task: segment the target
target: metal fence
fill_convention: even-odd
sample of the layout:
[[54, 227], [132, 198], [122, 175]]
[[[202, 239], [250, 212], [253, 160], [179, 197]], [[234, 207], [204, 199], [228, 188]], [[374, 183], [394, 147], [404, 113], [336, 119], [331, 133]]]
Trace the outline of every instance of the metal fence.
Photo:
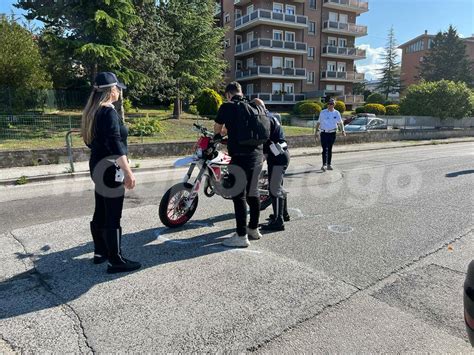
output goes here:
[[81, 125], [81, 116], [68, 116], [50, 115], [28, 114], [21, 115], [0, 115], [0, 139], [3, 140], [12, 139], [16, 140], [39, 139], [46, 139], [60, 136], [64, 137], [67, 132], [72, 129], [78, 129]]

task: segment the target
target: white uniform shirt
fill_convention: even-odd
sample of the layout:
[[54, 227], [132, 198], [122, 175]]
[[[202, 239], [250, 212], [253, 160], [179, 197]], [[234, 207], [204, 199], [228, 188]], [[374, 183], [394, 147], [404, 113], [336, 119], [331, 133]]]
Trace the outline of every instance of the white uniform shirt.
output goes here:
[[337, 124], [339, 123], [343, 123], [343, 121], [339, 111], [335, 110], [331, 112], [327, 109], [325, 109], [320, 112], [319, 119], [320, 127], [321, 131], [335, 131], [337, 128]]

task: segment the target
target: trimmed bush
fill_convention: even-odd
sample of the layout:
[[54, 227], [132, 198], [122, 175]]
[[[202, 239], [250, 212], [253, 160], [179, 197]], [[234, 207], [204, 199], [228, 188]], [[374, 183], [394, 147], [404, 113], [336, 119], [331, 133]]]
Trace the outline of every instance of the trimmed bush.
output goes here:
[[386, 114], [386, 110], [384, 106], [381, 104], [367, 104], [364, 106], [366, 114], [367, 113], [370, 113], [378, 115], [384, 115]]
[[188, 109], [187, 108], [187, 113], [194, 115], [199, 115], [199, 112], [196, 105], [190, 105]]
[[200, 115], [216, 115], [220, 106], [223, 102], [222, 98], [215, 90], [209, 89], [204, 89], [200, 94], [197, 99], [197, 103], [196, 107]]
[[346, 106], [344, 102], [342, 101], [336, 101], [335, 105], [335, 109], [341, 113], [341, 114], [345, 112], [346, 110]]
[[298, 110], [300, 115], [319, 115], [320, 111], [321, 113], [321, 108], [317, 103], [311, 102], [307, 102], [300, 105]]
[[399, 115], [400, 115], [400, 109], [399, 105], [395, 104], [391, 104], [393, 105], [388, 105], [385, 107], [386, 111], [386, 115], [394, 116]]
[[159, 119], [155, 118], [149, 118], [148, 115], [146, 117], [142, 117], [134, 119], [128, 124], [129, 134], [131, 136], [152, 136], [163, 131], [163, 127]]
[[358, 114], [365, 113], [367, 112], [364, 106], [359, 106], [361, 107], [357, 107], [355, 110], [355, 113]]
[[304, 100], [296, 103], [293, 108], [293, 113], [297, 115], [302, 114], [300, 111], [301, 104], [302, 105], [306, 103], [313, 103], [317, 104], [320, 108], [321, 111], [323, 106], [320, 102], [312, 100]]
[[371, 93], [367, 98], [366, 103], [371, 104], [384, 104], [385, 100], [386, 102], [385, 96], [379, 93]]
[[443, 80], [435, 82], [422, 82], [416, 85], [411, 85], [408, 89], [405, 96], [401, 101], [400, 108], [401, 114], [405, 115], [426, 116], [431, 116], [443, 119], [451, 117], [454, 118], [461, 118], [469, 116], [472, 111], [472, 105], [471, 98], [472, 92], [465, 83]]

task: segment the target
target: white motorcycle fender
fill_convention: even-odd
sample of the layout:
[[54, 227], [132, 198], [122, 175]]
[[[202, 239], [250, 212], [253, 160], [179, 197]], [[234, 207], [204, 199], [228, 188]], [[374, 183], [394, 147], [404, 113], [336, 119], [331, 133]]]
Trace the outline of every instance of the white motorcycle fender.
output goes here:
[[190, 164], [195, 161], [195, 160], [194, 156], [188, 156], [190, 157], [181, 158], [175, 161], [173, 165], [176, 168], [182, 167]]

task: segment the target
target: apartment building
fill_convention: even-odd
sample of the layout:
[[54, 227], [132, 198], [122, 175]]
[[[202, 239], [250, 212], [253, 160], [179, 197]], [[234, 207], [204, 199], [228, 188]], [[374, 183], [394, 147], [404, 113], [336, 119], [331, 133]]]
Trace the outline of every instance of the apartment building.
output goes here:
[[[420, 66], [424, 58], [432, 46], [435, 35], [430, 35], [426, 30], [425, 33], [410, 40], [399, 46], [402, 50], [401, 79], [402, 87], [406, 88], [411, 85], [419, 82]], [[463, 39], [466, 46], [466, 52], [470, 59], [474, 62], [474, 35]]]
[[368, 11], [368, 3], [360, 0], [279, 0], [275, 1], [253, 0], [221, 0], [216, 6], [216, 15], [221, 25], [227, 27], [225, 57], [230, 64], [227, 76], [227, 82], [235, 80], [241, 83], [245, 94], [251, 98], [259, 97], [271, 105], [291, 105], [308, 98], [322, 97], [327, 95], [340, 98], [350, 107], [363, 104], [363, 96], [352, 95], [353, 83], [364, 80], [364, 74], [356, 72], [354, 61], [366, 58], [366, 52], [355, 47], [355, 38], [367, 35], [367, 27], [355, 23], [360, 14]]

